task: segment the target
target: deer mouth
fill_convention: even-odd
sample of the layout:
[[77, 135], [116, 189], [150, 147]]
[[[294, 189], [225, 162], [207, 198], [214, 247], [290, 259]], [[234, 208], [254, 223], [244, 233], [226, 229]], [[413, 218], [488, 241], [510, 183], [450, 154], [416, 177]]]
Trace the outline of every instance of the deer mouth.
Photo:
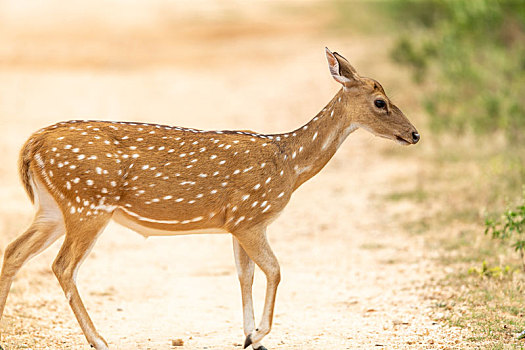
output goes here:
[[395, 141], [400, 144], [403, 145], [409, 145], [412, 143], [408, 141], [397, 135], [395, 137]]

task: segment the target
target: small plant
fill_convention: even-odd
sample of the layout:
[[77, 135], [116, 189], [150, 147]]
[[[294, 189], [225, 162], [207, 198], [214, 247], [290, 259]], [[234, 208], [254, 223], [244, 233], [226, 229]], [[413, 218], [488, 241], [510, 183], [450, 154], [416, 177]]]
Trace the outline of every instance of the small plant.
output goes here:
[[525, 272], [525, 261], [524, 257], [525, 251], [525, 190], [524, 188], [522, 203], [514, 209], [507, 209], [501, 217], [500, 219], [493, 219], [487, 218], [485, 222], [485, 234], [491, 234], [493, 239], [499, 239], [503, 241], [511, 241], [512, 246], [520, 255], [523, 269]]
[[481, 269], [476, 268], [472, 267], [468, 269], [468, 275], [476, 275], [481, 277], [498, 278], [502, 278], [506, 276], [512, 275], [513, 271], [512, 267], [508, 265], [502, 266], [494, 266], [490, 267], [484, 259]]

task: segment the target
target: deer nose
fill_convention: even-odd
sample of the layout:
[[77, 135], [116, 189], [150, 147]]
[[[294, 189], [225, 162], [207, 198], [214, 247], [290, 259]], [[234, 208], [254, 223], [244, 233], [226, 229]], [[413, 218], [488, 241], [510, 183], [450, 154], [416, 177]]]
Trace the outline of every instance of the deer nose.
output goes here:
[[420, 137], [419, 133], [415, 132], [412, 132], [412, 140], [415, 145], [420, 139]]

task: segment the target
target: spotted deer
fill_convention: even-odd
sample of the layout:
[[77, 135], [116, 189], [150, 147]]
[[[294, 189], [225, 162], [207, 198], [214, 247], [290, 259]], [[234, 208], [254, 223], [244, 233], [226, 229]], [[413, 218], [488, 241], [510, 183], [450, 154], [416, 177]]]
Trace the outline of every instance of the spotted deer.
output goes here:
[[[332, 100], [308, 123], [293, 131], [281, 134], [262, 134], [244, 131], [208, 131], [136, 122], [68, 121], [44, 128], [32, 135], [22, 149], [19, 165], [22, 181], [37, 210], [34, 220], [29, 228], [6, 248], [0, 279], [0, 316], [3, 312], [9, 290], [16, 273], [24, 263], [65, 234], [65, 239], [52, 268], [89, 344], [97, 350], [108, 349], [108, 344], [97, 331], [84, 306], [76, 286], [76, 272], [111, 218], [145, 236], [203, 233], [230, 233], [233, 237], [233, 249], [241, 288], [245, 339], [245, 347], [263, 350], [262, 339], [270, 332], [277, 288], [280, 281], [280, 266], [266, 238], [266, 228], [284, 208], [295, 190], [322, 169], [350, 133], [361, 128], [404, 145], [417, 143], [420, 135], [397, 106], [391, 102], [378, 82], [369, 78], [361, 77], [345, 58], [326, 49], [326, 55], [332, 77], [343, 86]], [[254, 263], [265, 273], [267, 282], [265, 302], [261, 322], [255, 327], [252, 294]]]

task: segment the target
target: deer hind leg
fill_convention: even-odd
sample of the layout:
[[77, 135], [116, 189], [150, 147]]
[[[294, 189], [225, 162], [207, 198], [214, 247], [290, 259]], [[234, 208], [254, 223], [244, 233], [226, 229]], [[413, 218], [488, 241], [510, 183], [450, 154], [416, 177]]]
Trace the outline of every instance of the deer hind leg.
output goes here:
[[2, 269], [0, 277], [0, 319], [2, 316], [6, 301], [11, 285], [16, 274], [25, 263], [48, 247], [65, 233], [65, 228], [62, 215], [60, 209], [49, 193], [44, 193], [38, 190], [39, 202], [39, 208], [31, 225], [25, 232], [8, 245], [5, 251]]
[[98, 350], [105, 350], [109, 349], [107, 343], [97, 331], [82, 301], [76, 285], [76, 277], [77, 271], [83, 261], [88, 255], [96, 240], [108, 222], [112, 215], [105, 213], [89, 219], [83, 222], [73, 222], [66, 220], [66, 237], [62, 246], [53, 264], [53, 270], [62, 288], [76, 318], [87, 340], [91, 346]]
[[[278, 285], [280, 281], [280, 269], [279, 264], [266, 238], [266, 227], [253, 229], [254, 228], [240, 232], [235, 232], [234, 235], [240, 245], [249, 258], [254, 261], [265, 274], [267, 280], [267, 284], [265, 300], [262, 318], [258, 328], [252, 331], [247, 335], [244, 346], [245, 348], [251, 345], [255, 349], [265, 349], [260, 343], [265, 336], [270, 332], [272, 324], [276, 293]], [[251, 294], [248, 299], [251, 307]], [[241, 289], [244, 283], [241, 280]], [[244, 291], [243, 293], [243, 304], [244, 302]], [[253, 320], [253, 310], [251, 316]], [[248, 321], [248, 326], [252, 325]], [[251, 281], [250, 284], [250, 293], [251, 291]], [[247, 324], [245, 318], [245, 325]]]

